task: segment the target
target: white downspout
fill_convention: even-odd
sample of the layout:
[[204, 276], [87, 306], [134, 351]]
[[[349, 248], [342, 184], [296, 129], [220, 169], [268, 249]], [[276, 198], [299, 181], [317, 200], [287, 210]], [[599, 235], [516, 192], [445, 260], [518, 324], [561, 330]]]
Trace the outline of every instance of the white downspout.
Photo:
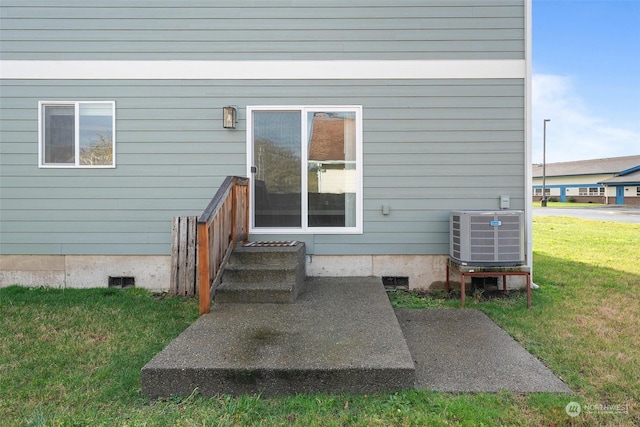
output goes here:
[[530, 269], [531, 275], [531, 285], [532, 289], [536, 289], [540, 287], [533, 282], [533, 249], [532, 226], [532, 156], [532, 0], [525, 0], [525, 157], [524, 161], [525, 173], [525, 196], [524, 205], [525, 209], [526, 235], [526, 253], [527, 265]]

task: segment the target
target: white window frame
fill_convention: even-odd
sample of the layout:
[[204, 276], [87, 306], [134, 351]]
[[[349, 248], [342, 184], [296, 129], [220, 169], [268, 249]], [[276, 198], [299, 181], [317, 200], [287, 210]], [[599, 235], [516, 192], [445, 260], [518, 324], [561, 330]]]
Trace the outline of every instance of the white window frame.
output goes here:
[[[94, 169], [98, 168], [105, 169], [116, 167], [116, 120], [115, 101], [95, 101], [90, 100], [86, 101], [38, 101], [38, 164], [39, 168], [87, 168]], [[112, 128], [112, 160], [111, 164], [105, 165], [88, 165], [80, 164], [80, 119], [79, 108], [81, 104], [105, 104], [111, 106]], [[75, 135], [74, 136], [74, 153], [75, 163], [45, 163], [45, 158], [44, 106], [74, 106]]]
[[308, 165], [308, 153], [305, 145], [301, 150], [301, 183], [302, 223], [301, 227], [279, 228], [256, 228], [254, 222], [254, 192], [250, 191], [250, 233], [261, 234], [363, 234], [363, 114], [361, 105], [260, 105], [246, 107], [246, 114], [247, 130], [246, 134], [247, 154], [247, 176], [252, 177], [251, 169], [253, 162], [253, 111], [299, 111], [301, 115], [301, 144], [306, 144], [306, 137], [308, 128], [307, 117], [307, 112], [355, 112], [356, 135], [356, 225], [352, 227], [308, 227], [308, 199], [307, 195], [308, 181], [307, 169]]
[[591, 197], [600, 196], [604, 196], [605, 192], [603, 187], [588, 187], [585, 196], [593, 196]]

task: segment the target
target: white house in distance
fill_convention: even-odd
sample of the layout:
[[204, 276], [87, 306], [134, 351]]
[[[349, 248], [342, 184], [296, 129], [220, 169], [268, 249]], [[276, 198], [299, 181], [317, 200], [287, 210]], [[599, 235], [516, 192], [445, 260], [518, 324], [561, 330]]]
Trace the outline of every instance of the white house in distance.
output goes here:
[[[551, 163], [546, 165], [545, 184], [547, 199], [551, 198], [563, 202], [576, 202], [627, 205], [640, 205], [640, 155], [566, 162]], [[535, 164], [532, 171], [533, 181], [533, 200], [538, 201], [542, 199], [543, 177], [543, 168], [542, 164]]]
[[[152, 289], [169, 289], [172, 217], [200, 215], [227, 175], [251, 178], [251, 240], [304, 240], [308, 256], [307, 273], [311, 276], [408, 276], [411, 289], [442, 286], [449, 247], [449, 215], [452, 210], [497, 210], [503, 207], [526, 212], [527, 265], [531, 265], [531, 131], [530, 127], [531, 59], [531, 0], [328, 0], [309, 2], [285, 0], [237, 0], [231, 3], [196, 0], [113, 0], [106, 2], [77, 1], [3, 0], [0, 27], [0, 287], [13, 284], [70, 287], [107, 286], [108, 277], [134, 277], [136, 286]], [[238, 123], [223, 123], [222, 112], [224, 107], [235, 106]]]

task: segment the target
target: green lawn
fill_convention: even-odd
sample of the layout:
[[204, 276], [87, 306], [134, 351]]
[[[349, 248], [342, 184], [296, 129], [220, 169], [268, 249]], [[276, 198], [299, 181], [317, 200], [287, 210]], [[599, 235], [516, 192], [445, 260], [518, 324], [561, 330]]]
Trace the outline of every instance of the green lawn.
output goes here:
[[[533, 306], [527, 311], [523, 294], [516, 293], [506, 298], [483, 300], [482, 295], [467, 299], [467, 306], [484, 311], [564, 380], [575, 393], [569, 396], [545, 393], [519, 395], [506, 392], [496, 393], [453, 394], [419, 391], [363, 396], [339, 395], [296, 396], [265, 400], [256, 396], [206, 398], [199, 396], [150, 401], [140, 396], [140, 368], [197, 317], [197, 301], [190, 299], [161, 297], [139, 290], [60, 290], [13, 287], [0, 289], [0, 411], [3, 425], [109, 425], [179, 425], [265, 425], [331, 426], [462, 425], [640, 425], [640, 225], [550, 217], [534, 218], [534, 281], [542, 287], [533, 292]], [[458, 307], [459, 301], [439, 295], [428, 297], [394, 293], [394, 304], [418, 307]], [[564, 407], [572, 400], [582, 404], [583, 412], [576, 418], [568, 418]]]
[[[571, 202], [567, 202], [547, 201], [547, 207], [558, 208], [573, 208], [577, 207], [584, 208], [592, 208], [609, 206], [604, 204], [598, 203], [585, 203]], [[542, 207], [539, 201], [533, 203], [532, 207]]]

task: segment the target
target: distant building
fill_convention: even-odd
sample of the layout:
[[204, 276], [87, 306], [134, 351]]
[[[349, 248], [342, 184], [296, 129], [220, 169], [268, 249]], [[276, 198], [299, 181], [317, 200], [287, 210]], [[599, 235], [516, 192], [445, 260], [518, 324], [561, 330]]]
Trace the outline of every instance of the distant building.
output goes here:
[[[627, 205], [640, 205], [640, 155], [630, 156], [546, 164], [545, 185], [547, 199], [553, 199], [563, 202], [579, 202]], [[542, 197], [543, 177], [543, 168], [542, 164], [535, 164], [532, 171], [533, 183], [533, 201], [540, 201]]]

